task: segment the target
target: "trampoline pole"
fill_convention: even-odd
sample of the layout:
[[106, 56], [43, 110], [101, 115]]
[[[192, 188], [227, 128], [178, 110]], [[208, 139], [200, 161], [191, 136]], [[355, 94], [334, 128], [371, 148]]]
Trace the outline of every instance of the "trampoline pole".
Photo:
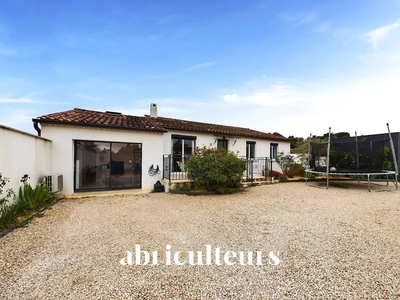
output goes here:
[[[357, 133], [355, 130], [355, 136], [356, 152], [356, 162], [357, 170], [359, 170], [359, 159], [358, 144]], [[360, 175], [357, 175], [358, 183], [360, 183], [359, 176]]]
[[355, 136], [356, 148], [356, 157], [357, 171], [359, 168], [359, 158], [358, 143], [357, 132], [355, 132]]
[[368, 182], [368, 190], [370, 193], [370, 174], [367, 174]]
[[327, 178], [327, 190], [329, 187], [329, 168], [330, 152], [331, 135], [331, 127], [329, 127], [328, 141], [327, 150], [327, 166], [326, 170]]
[[388, 132], [391, 148], [393, 158], [393, 162], [395, 167], [395, 173], [396, 171], [395, 177], [395, 181], [396, 189], [398, 189], [398, 168], [396, 155], [394, 147], [393, 141], [389, 127], [389, 123], [387, 123]]
[[[312, 135], [310, 132], [310, 136], [308, 145], [308, 149], [307, 164], [307, 168], [305, 169], [310, 170], [310, 159], [311, 145], [311, 141]], [[308, 182], [308, 173], [306, 170], [306, 185]]]

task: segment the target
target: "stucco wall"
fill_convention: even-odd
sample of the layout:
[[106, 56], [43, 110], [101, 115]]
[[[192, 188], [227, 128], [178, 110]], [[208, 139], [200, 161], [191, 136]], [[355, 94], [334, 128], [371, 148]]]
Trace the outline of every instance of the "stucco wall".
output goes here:
[[[246, 156], [246, 142], [256, 142], [255, 151], [255, 157], [270, 157], [270, 143], [278, 144], [278, 152], [284, 151], [286, 153], [290, 153], [290, 141], [271, 140], [267, 140], [251, 138], [242, 137], [238, 138], [233, 138], [227, 137], [228, 141], [228, 150], [232, 151], [236, 153], [238, 152], [238, 156]], [[209, 147], [211, 144], [211, 147], [217, 147], [216, 139], [221, 138], [211, 134], [198, 133], [185, 131], [170, 131], [165, 133], [163, 137], [164, 140], [163, 147], [164, 154], [171, 154], [171, 135], [175, 134], [177, 135], [196, 136], [196, 146], [200, 147], [204, 146]], [[273, 161], [273, 169], [276, 170], [281, 171], [280, 167]]]
[[71, 195], [74, 191], [74, 140], [100, 141], [111, 142], [142, 143], [142, 191], [152, 191], [157, 180], [162, 180], [162, 173], [151, 177], [147, 172], [151, 164], [156, 163], [162, 170], [163, 140], [162, 134], [156, 133], [150, 133], [136, 132], [124, 130], [115, 130], [100, 128], [79, 127], [67, 126], [58, 126], [42, 124], [42, 136], [53, 141], [52, 151], [51, 155], [53, 163], [51, 171], [54, 173], [62, 173], [64, 178], [64, 193], [66, 196]]
[[20, 179], [24, 174], [28, 174], [30, 178], [29, 182], [33, 186], [42, 181], [43, 176], [49, 174], [51, 167], [51, 155], [52, 141], [26, 133], [6, 126], [0, 125], [0, 171], [2, 175], [10, 179], [10, 183], [7, 184], [5, 188], [12, 188], [18, 195], [18, 190], [21, 185]]

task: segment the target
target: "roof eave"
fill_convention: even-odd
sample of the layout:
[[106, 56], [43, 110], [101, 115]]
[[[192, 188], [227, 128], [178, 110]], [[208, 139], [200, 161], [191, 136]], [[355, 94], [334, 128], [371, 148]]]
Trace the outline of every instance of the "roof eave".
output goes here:
[[169, 126], [165, 126], [163, 127], [169, 130], [183, 131], [188, 132], [194, 132], [210, 134], [221, 136], [225, 136], [233, 138], [244, 138], [242, 137], [258, 139], [269, 140], [283, 141], [290, 142], [290, 139], [283, 137], [264, 137], [248, 134], [249, 135], [241, 134], [234, 134], [219, 132], [212, 132], [205, 130], [196, 130], [177, 128]]
[[74, 126], [91, 127], [109, 129], [115, 129], [131, 131], [136, 131], [153, 132], [164, 133], [168, 131], [164, 129], [139, 128], [127, 127], [118, 126], [95, 124], [76, 122], [57, 121], [51, 120], [45, 120], [38, 118], [33, 118], [32, 121], [35, 122], [35, 121], [40, 123], [47, 124], [65, 125], [70, 126]]

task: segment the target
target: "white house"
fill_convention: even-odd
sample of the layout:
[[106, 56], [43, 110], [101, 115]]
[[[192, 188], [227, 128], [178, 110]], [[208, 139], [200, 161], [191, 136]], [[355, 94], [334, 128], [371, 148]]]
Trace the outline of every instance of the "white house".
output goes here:
[[167, 172], [184, 172], [184, 163], [192, 154], [197, 146], [203, 146], [222, 147], [248, 158], [267, 157], [274, 157], [278, 151], [290, 152], [290, 141], [286, 138], [245, 128], [236, 127], [167, 118], [157, 116], [157, 104], [150, 104], [150, 114], [142, 117], [125, 115], [117, 112], [101, 112], [76, 108], [72, 110], [46, 115], [33, 119], [34, 126], [40, 136], [52, 142], [50, 173], [63, 174], [63, 193], [67, 196], [77, 192], [123, 189], [141, 189], [145, 191], [151, 191], [158, 180], [162, 181], [164, 175], [167, 168], [164, 157], [172, 160], [171, 169]]

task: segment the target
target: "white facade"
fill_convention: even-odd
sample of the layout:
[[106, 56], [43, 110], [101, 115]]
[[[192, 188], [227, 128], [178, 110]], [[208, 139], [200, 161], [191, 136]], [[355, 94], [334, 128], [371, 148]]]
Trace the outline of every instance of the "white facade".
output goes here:
[[53, 144], [51, 159], [53, 162], [51, 170], [52, 173], [62, 173], [64, 180], [64, 189], [63, 193], [67, 196], [74, 193], [74, 181], [75, 177], [74, 170], [74, 140], [110, 142], [137, 143], [142, 143], [142, 191], [152, 191], [157, 180], [162, 180], [162, 172], [151, 177], [148, 173], [149, 167], [153, 164], [157, 164], [162, 171], [162, 167], [163, 147], [162, 148], [163, 138], [162, 133], [136, 132], [132, 131], [89, 127], [48, 125], [44, 123], [42, 126], [42, 136], [52, 140]]
[[[196, 137], [195, 146], [200, 147], [217, 147], [217, 140], [224, 137], [211, 134], [172, 130], [163, 134], [161, 133], [145, 132], [100, 128], [76, 126], [64, 126], [42, 123], [42, 135], [53, 142], [51, 157], [52, 164], [51, 173], [62, 173], [64, 180], [64, 189], [63, 193], [67, 196], [74, 193], [74, 182], [75, 178], [74, 169], [74, 141], [80, 140], [85, 141], [136, 143], [142, 143], [142, 167], [141, 186], [143, 191], [151, 191], [158, 180], [162, 181], [163, 155], [172, 153], [172, 135]], [[290, 143], [287, 141], [278, 141], [241, 137], [235, 138], [227, 137], [228, 143], [228, 150], [238, 153], [238, 156], [246, 157], [246, 142], [255, 142], [255, 157], [270, 157], [270, 143], [278, 144], [278, 152], [283, 151], [288, 154], [290, 150]], [[160, 173], [150, 177], [148, 170], [152, 164], [157, 164], [161, 171]], [[279, 167], [274, 162], [273, 169], [279, 171]]]
[[28, 174], [30, 178], [29, 183], [33, 186], [41, 182], [44, 176], [51, 172], [51, 159], [52, 143], [50, 140], [43, 138], [24, 132], [15, 129], [0, 125], [0, 172], [5, 177], [9, 178], [10, 182], [5, 187], [5, 189], [11, 188], [18, 194], [19, 187], [23, 184], [19, 181], [24, 174]]
[[[270, 157], [270, 144], [278, 144], [278, 152], [290, 153], [290, 141], [271, 140], [267, 140], [248, 137], [233, 137], [225, 136], [228, 141], [228, 150], [238, 154], [238, 156], [246, 157], [246, 142], [255, 142], [255, 157]], [[202, 146], [210, 147], [217, 147], [217, 140], [223, 138], [223, 136], [185, 131], [171, 130], [163, 134], [163, 148], [164, 154], [171, 154], [172, 145], [171, 140], [173, 135], [191, 136], [196, 137], [196, 147], [204, 147]]]
[[[20, 179], [25, 173], [31, 177], [30, 182], [33, 186], [40, 182], [45, 175], [58, 174], [63, 174], [63, 194], [69, 196], [76, 192], [76, 182], [81, 174], [77, 174], [75, 166], [80, 162], [75, 161], [75, 141], [95, 142], [140, 144], [141, 150], [141, 169], [140, 188], [144, 191], [153, 191], [155, 182], [163, 180], [163, 155], [172, 154], [172, 139], [181, 136], [191, 137], [194, 141], [193, 145], [197, 147], [217, 147], [218, 139], [223, 139], [223, 136], [196, 132], [173, 130], [163, 133], [83, 126], [61, 125], [41, 123], [41, 137], [36, 136], [0, 125], [0, 172], [6, 177], [11, 178], [11, 183], [5, 187], [12, 187], [16, 192], [21, 184]], [[239, 156], [246, 157], [247, 142], [253, 143], [254, 147], [253, 158], [270, 158], [270, 144], [276, 144], [278, 152], [290, 153], [290, 141], [268, 140], [246, 137], [227, 137], [228, 150], [232, 151]], [[154, 165], [158, 165], [160, 173], [149, 172], [149, 168]], [[280, 170], [275, 162], [272, 169]], [[96, 166], [101, 164], [96, 162]]]

